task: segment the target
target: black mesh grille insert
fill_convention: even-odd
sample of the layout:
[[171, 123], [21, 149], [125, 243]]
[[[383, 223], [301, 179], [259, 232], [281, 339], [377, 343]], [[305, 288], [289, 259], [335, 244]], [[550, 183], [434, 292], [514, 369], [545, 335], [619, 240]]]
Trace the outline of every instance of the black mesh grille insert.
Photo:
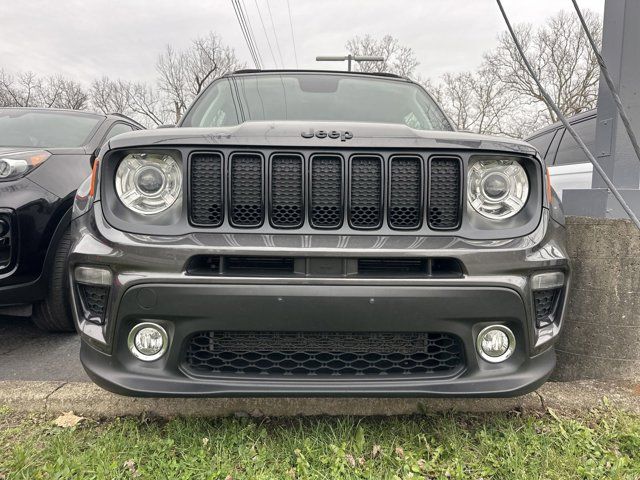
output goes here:
[[294, 375], [302, 376], [317, 375], [379, 375], [396, 374], [400, 375], [417, 374], [450, 375], [463, 368], [463, 351], [461, 342], [458, 337], [446, 333], [358, 332], [210, 332], [197, 333], [189, 342], [186, 354], [186, 366], [196, 374], [231, 374]]
[[258, 226], [262, 224], [264, 203], [263, 194], [263, 168], [261, 155], [253, 154], [234, 154], [231, 158], [230, 172], [231, 204], [231, 221], [234, 225], [241, 226]]
[[422, 173], [422, 164], [420, 159], [415, 157], [395, 157], [391, 159], [390, 168], [390, 190], [388, 219], [390, 227], [398, 229], [408, 229], [419, 228], [421, 221]]
[[107, 299], [108, 299], [109, 287], [105, 286], [101, 286], [78, 284], [80, 294], [83, 306], [89, 318], [102, 320], [105, 312]]
[[534, 299], [536, 319], [536, 324], [539, 328], [548, 325], [552, 322], [558, 303], [559, 298], [562, 290], [561, 288], [534, 291]]
[[199, 225], [214, 226], [220, 226], [223, 219], [223, 195], [222, 166], [223, 164], [221, 155], [216, 153], [206, 154], [194, 154], [191, 158], [190, 191], [191, 199], [191, 218], [192, 222]]
[[459, 159], [455, 158], [434, 158], [430, 161], [429, 184], [429, 205], [428, 218], [429, 226], [434, 229], [454, 229], [458, 227], [460, 222], [461, 188], [461, 163]]
[[273, 155], [271, 166], [271, 221], [274, 226], [294, 228], [298, 227], [302, 224], [303, 220], [304, 198], [303, 200], [303, 161], [302, 157], [298, 155], [283, 154]]
[[342, 224], [343, 212], [342, 208], [343, 188], [343, 179], [342, 158], [335, 156], [331, 156], [317, 155], [312, 158], [311, 163], [311, 181], [310, 179], [311, 197], [310, 218], [312, 226], [323, 228], [337, 228]]
[[350, 196], [350, 223], [353, 228], [372, 229], [379, 227], [382, 217], [382, 165], [380, 157], [372, 157], [361, 156], [354, 157], [351, 161]]

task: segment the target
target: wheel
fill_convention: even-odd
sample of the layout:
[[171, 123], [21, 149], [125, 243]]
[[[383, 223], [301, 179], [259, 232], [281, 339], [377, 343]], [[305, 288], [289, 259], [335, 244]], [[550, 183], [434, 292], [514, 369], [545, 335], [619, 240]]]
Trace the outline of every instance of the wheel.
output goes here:
[[34, 306], [32, 320], [37, 327], [48, 332], [75, 332], [75, 325], [72, 316], [69, 301], [69, 287], [67, 279], [67, 257], [72, 243], [70, 231], [68, 228], [60, 240], [57, 245], [49, 278], [48, 289], [45, 299]]

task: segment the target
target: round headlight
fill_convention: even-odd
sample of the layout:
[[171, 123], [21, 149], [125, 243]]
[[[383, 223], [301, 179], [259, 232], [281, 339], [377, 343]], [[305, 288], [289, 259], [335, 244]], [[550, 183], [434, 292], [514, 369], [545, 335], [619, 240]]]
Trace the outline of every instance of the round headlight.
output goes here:
[[182, 187], [182, 175], [179, 165], [173, 157], [166, 154], [137, 153], [128, 155], [122, 160], [117, 168], [115, 182], [116, 191], [120, 199], [126, 207], [135, 212], [146, 215], [159, 213], [169, 208], [179, 198]]
[[487, 218], [496, 219], [502, 219], [514, 216], [524, 207], [529, 193], [529, 184], [527, 175], [523, 167], [515, 160], [503, 159], [499, 160], [481, 160], [472, 165], [469, 172], [469, 186], [468, 190], [469, 202], [476, 211]]

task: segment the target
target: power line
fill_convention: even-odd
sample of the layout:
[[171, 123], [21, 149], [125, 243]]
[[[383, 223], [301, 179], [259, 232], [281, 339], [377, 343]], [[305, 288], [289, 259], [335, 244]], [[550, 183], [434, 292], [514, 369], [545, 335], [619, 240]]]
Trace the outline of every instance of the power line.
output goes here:
[[261, 13], [260, 9], [258, 5], [257, 0], [254, 0], [255, 6], [258, 12], [259, 17], [263, 30], [266, 39], [271, 55], [274, 65], [277, 69], [277, 63], [275, 57], [270, 40], [269, 39], [267, 32]]
[[262, 68], [262, 59], [256, 44], [254, 36], [247, 19], [243, 6], [240, 2], [240, 0], [231, 0], [234, 1], [239, 15], [239, 20], [243, 29], [247, 43], [257, 68]]
[[261, 67], [258, 55], [253, 44], [248, 27], [245, 22], [240, 5], [239, 0], [232, 0], [232, 4], [239, 24], [244, 38], [248, 47], [251, 56], [253, 61], [256, 68], [260, 69]]
[[268, 11], [270, 18], [272, 26], [273, 34], [275, 39], [282, 68], [284, 68], [284, 64], [283, 60], [279, 43], [278, 36], [276, 32], [275, 26], [270, 6], [269, 0], [266, 0]]
[[245, 19], [245, 23], [247, 24], [249, 32], [254, 48], [254, 49], [259, 59], [260, 67], [261, 69], [264, 63], [262, 58], [261, 53], [256, 40], [251, 23], [248, 16], [246, 6], [244, 0], [240, 0], [241, 7], [241, 11]]
[[290, 4], [289, 0], [287, 0], [287, 4], [291, 34], [294, 53], [294, 56], [296, 64], [296, 68], [299, 68], [298, 63], [297, 53], [295, 39], [292, 21], [291, 11]]

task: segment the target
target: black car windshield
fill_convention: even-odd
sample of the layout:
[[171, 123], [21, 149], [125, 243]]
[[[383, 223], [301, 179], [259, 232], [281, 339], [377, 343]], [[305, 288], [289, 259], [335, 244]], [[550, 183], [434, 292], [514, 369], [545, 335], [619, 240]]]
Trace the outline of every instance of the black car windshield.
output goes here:
[[85, 145], [94, 128], [105, 118], [101, 116], [81, 113], [39, 110], [5, 109], [0, 109], [0, 147], [68, 148], [79, 147]]
[[[415, 129], [426, 130], [453, 130], [438, 106], [422, 88], [410, 82], [362, 75], [291, 73], [275, 73], [271, 74], [244, 74], [215, 82], [197, 100], [181, 124], [184, 127], [215, 127], [236, 125], [245, 121], [283, 120], [306, 121], [348, 121], [403, 124]], [[232, 84], [236, 85], [239, 98], [233, 99]]]

